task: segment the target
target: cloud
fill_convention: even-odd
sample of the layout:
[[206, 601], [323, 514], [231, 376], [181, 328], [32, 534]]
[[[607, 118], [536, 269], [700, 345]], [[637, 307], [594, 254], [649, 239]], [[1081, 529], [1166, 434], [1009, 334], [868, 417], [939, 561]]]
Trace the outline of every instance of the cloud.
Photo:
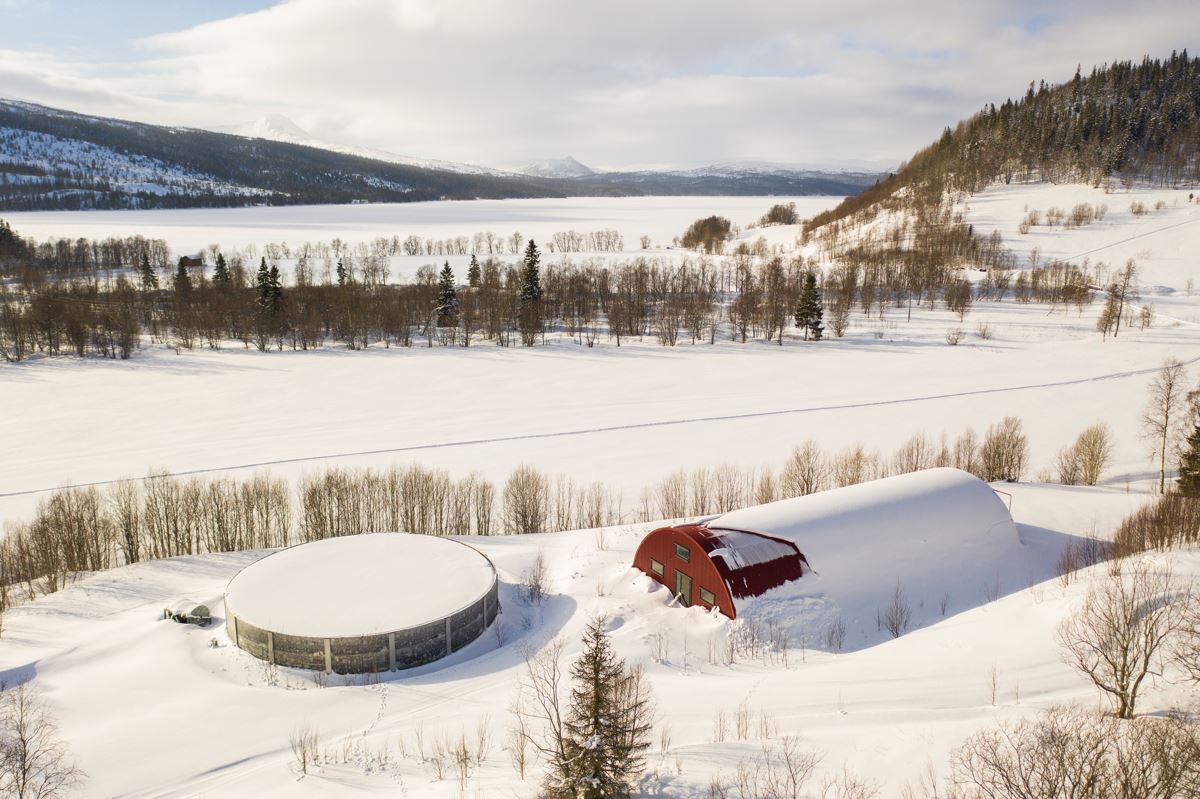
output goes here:
[[1167, 54], [1200, 34], [1200, 13], [1191, 3], [1157, 0], [1135, 4], [1072, 0], [1047, 7], [1041, 2], [918, 2], [813, 4], [747, 0], [734, 4], [705, 0], [563, 2], [556, 0], [362, 0], [290, 0], [270, 8], [151, 37], [138, 43], [142, 56], [131, 68], [67, 63], [42, 55], [25, 61], [0, 51], [0, 83], [29, 98], [96, 112], [134, 115], [154, 121], [217, 127], [237, 125], [269, 112], [286, 114], [321, 138], [409, 154], [490, 163], [508, 163], [569, 153], [594, 166], [691, 165], [742, 158], [813, 163], [854, 158], [900, 161], [951, 123], [990, 102], [1021, 93], [1030, 80], [1064, 81], [1081, 65]]

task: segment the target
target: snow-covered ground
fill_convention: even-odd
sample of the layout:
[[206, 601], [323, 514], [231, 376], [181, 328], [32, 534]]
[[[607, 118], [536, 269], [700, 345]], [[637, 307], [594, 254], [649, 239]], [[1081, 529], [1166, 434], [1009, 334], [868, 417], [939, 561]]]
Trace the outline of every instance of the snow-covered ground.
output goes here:
[[[836, 204], [840, 197], [658, 197], [456, 201], [354, 205], [133, 211], [23, 212], [4, 215], [16, 230], [39, 239], [141, 235], [165, 240], [177, 253], [190, 253], [214, 243], [227, 248], [285, 242], [295, 247], [306, 242], [328, 242], [337, 237], [348, 243], [367, 242], [379, 237], [416, 235], [434, 240], [491, 231], [504, 238], [516, 231], [541, 243], [556, 233], [575, 230], [585, 233], [602, 229], [615, 229], [624, 236], [626, 250], [638, 251], [640, 236], [647, 235], [657, 247], [668, 245], [699, 217], [719, 214], [744, 227], [762, 216], [773, 203], [796, 202], [799, 215], [810, 216]], [[441, 262], [442, 258], [421, 256], [422, 262]]]
[[[1189, 381], [1200, 378], [1200, 296], [1186, 289], [1200, 278], [1200, 209], [1182, 192], [1148, 189], [1108, 194], [1086, 187], [1009, 186], [967, 198], [967, 220], [1025, 256], [1036, 245], [1044, 258], [1079, 255], [1117, 265], [1134, 256], [1142, 272], [1142, 294], [1158, 314], [1152, 325], [1103, 342], [1093, 328], [1099, 303], [1079, 313], [1033, 304], [977, 302], [963, 323], [943, 309], [889, 309], [883, 322], [854, 314], [848, 336], [815, 344], [686, 344], [669, 349], [651, 341], [581, 347], [564, 336], [538, 348], [331, 349], [313, 352], [183, 351], [150, 345], [129, 362], [45, 358], [0, 368], [0, 417], [6, 418], [0, 481], [0, 522], [26, 519], [45, 488], [146, 474], [148, 470], [264, 469], [291, 477], [332, 464], [379, 465], [412, 461], [501, 481], [518, 463], [620, 488], [631, 507], [644, 487], [679, 467], [724, 463], [777, 467], [793, 446], [812, 437], [831, 450], [859, 443], [888, 454], [915, 432], [937, 437], [1017, 415], [1031, 438], [1031, 479], [1086, 426], [1103, 420], [1114, 430], [1114, 462], [1096, 489], [1027, 484], [1003, 486], [1026, 545], [1063, 535], [1104, 535], [1148, 497], [1155, 474], [1137, 427], [1152, 372], [1170, 355], [1190, 363]], [[523, 652], [561, 634], [571, 654], [591, 613], [607, 613], [621, 654], [646, 665], [671, 745], [650, 759], [669, 796], [703, 796], [710, 774], [760, 750], [759, 721], [824, 753], [827, 768], [847, 767], [880, 783], [889, 798], [976, 728], [1060, 701], [1095, 704], [1099, 697], [1059, 660], [1052, 629], [1079, 602], [1087, 586], [1037, 582], [1053, 569], [1054, 547], [1046, 546], [1044, 561], [999, 575], [1001, 590], [891, 642], [865, 628], [866, 647], [837, 655], [796, 645], [786, 659], [716, 664], [729, 624], [695, 609], [681, 611], [628, 566], [644, 526], [472, 541], [494, 560], [502, 580], [503, 636], [487, 635], [444, 662], [378, 684], [318, 687], [300, 673], [273, 673], [227, 643], [221, 626], [202, 631], [156, 620], [164, 603], [184, 595], [217, 608], [227, 579], [262, 553], [198, 557], [142, 564], [87, 578], [66, 591], [8, 612], [0, 645], [0, 666], [7, 681], [36, 674], [89, 781], [87, 795], [180, 796], [301, 796], [374, 789], [418, 797], [461, 796], [455, 779], [436, 780], [427, 759], [434, 739], [490, 726], [494, 741], [466, 796], [532, 796], [537, 780], [518, 780], [501, 745]], [[667, 241], [698, 216], [722, 212], [744, 225], [767, 209], [763, 199], [665, 198], [650, 200], [580, 200], [313, 209], [13, 215], [14, 228], [37, 236], [141, 233], [162, 237], [181, 250], [205, 245], [461, 232], [621, 229], [629, 248], [642, 233]], [[1027, 209], [1107, 203], [1105, 220], [1075, 229], [1016, 231]], [[336, 763], [300, 780], [292, 769], [287, 733], [305, 722], [318, 728]], [[512, 588], [540, 548], [549, 557], [553, 596], [541, 607], [524, 606]], [[714, 719], [747, 701], [755, 717], [749, 741], [714, 741]], [[1160, 683], [1151, 686], [1146, 712], [1180, 701], [1180, 690]], [[1176, 567], [1200, 576], [1200, 555], [1183, 553]], [[775, 228], [772, 242], [790, 246], [796, 229]], [[945, 344], [947, 329], [967, 331], [958, 347]], [[1144, 217], [1128, 212], [1132, 198], [1149, 203]], [[999, 687], [994, 708], [989, 694], [993, 666]]]
[[[975, 729], [1066, 701], [1098, 706], [1098, 694], [1060, 661], [1052, 640], [1057, 621], [1079, 606], [1087, 580], [1063, 588], [1057, 581], [1037, 584], [866, 649], [835, 654], [799, 643], [784, 657], [722, 659], [730, 624], [721, 617], [671, 606], [667, 592], [628, 567], [643, 527], [608, 530], [602, 541], [591, 531], [469, 541], [494, 559], [502, 581], [500, 626], [443, 662], [379, 681], [332, 676], [323, 687], [301, 672], [269, 669], [229, 643], [221, 619], [205, 630], [159, 620], [161, 607], [182, 594], [217, 608], [226, 580], [263, 553], [192, 557], [145, 563], [98, 575], [7, 614], [0, 666], [6, 681], [34, 677], [60, 719], [62, 733], [89, 778], [85, 793], [96, 796], [320, 796], [392, 791], [410, 797], [534, 796], [537, 777], [519, 780], [503, 747], [524, 652], [561, 636], [567, 658], [577, 653], [582, 626], [595, 613], [607, 613], [619, 653], [646, 666], [659, 710], [657, 728], [669, 728], [669, 747], [662, 753], [657, 735], [650, 762], [666, 797], [702, 797], [714, 771], [730, 776], [739, 759], [760, 753], [764, 720], [771, 738], [789, 735], [824, 755], [823, 768], [836, 772], [845, 767], [880, 784], [889, 798], [919, 776], [928, 761], [941, 767], [948, 752]], [[481, 725], [492, 738], [485, 757], [461, 791], [454, 776], [438, 780], [430, 760], [436, 744], [465, 734], [473, 743]], [[300, 779], [288, 746], [288, 734], [306, 724], [319, 730], [323, 753], [331, 762]], [[551, 595], [542, 606], [526, 606], [512, 588], [540, 548], [551, 565]], [[1016, 487], [1017, 522], [1033, 527], [1053, 516], [1062, 488]], [[1158, 682], [1149, 688], [1143, 706], [1147, 713], [1181, 700], [1181, 689]], [[1175, 568], [1188, 578], [1200, 577], [1200, 556], [1176, 555]], [[740, 741], [734, 718], [743, 703], [751, 713], [749, 733]], [[727, 719], [724, 740], [717, 730], [720, 713]], [[1000, 579], [1026, 582], [1026, 575], [1006, 574]], [[992, 703], [992, 669], [998, 686]]]

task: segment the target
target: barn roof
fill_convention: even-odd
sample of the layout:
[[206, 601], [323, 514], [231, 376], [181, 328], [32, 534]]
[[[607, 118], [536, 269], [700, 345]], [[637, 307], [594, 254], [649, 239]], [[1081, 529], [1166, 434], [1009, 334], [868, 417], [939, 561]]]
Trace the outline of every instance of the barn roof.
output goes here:
[[[1028, 556], [1006, 506], [987, 483], [959, 470], [940, 467], [730, 512], [707, 521], [710, 526], [749, 529], [795, 543], [804, 553], [816, 579], [795, 584], [801, 594], [814, 591], [848, 618], [866, 618], [885, 605], [899, 586], [916, 602], [962, 604], [972, 597], [995, 591], [1004, 574], [1004, 590], [1010, 590], [1011, 575], [1027, 571]], [[795, 612], [781, 605], [779, 613]]]
[[896, 546], [911, 547], [946, 540], [963, 541], [986, 537], [994, 530], [1016, 533], [1009, 511], [988, 484], [963, 471], [950, 468], [934, 468], [734, 511], [709, 520], [709, 526], [749, 529], [799, 543], [815, 569], [822, 571], [822, 561], [829, 555], [856, 551], [861, 557], [860, 545], [869, 545], [874, 553]]
[[699, 525], [685, 525], [675, 528], [702, 548], [712, 561], [735, 599], [759, 595], [791, 580], [798, 579], [805, 573], [807, 562], [795, 543], [755, 531]]

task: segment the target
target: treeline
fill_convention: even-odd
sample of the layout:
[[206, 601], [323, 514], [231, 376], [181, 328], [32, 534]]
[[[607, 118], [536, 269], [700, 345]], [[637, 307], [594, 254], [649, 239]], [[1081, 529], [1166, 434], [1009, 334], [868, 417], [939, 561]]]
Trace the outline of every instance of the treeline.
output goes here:
[[952, 467], [966, 471], [986, 481], [1019, 481], [1029, 470], [1029, 445], [1020, 420], [1010, 416], [988, 427], [982, 436], [969, 428], [952, 440], [944, 435], [936, 440], [918, 432], [889, 456], [856, 444], [836, 452], [826, 452], [812, 439], [794, 448], [782, 467], [758, 469], [727, 464], [680, 470], [642, 492], [637, 518], [642, 521], [711, 515], [746, 507], [936, 467]]
[[[667, 347], [683, 341], [716, 343], [717, 339], [782, 341], [790, 329], [819, 341], [826, 327], [835, 337], [845, 335], [853, 309], [882, 318], [890, 307], [910, 315], [914, 306], [943, 307], [963, 319], [975, 299], [1083, 305], [1091, 300], [1088, 269], [1055, 262], [1014, 273], [998, 237], [981, 238], [959, 223], [912, 235], [913, 247], [891, 246], [881, 237], [846, 248], [833, 241], [838, 263], [825, 273], [809, 260], [772, 255], [769, 248], [740, 243], [727, 258], [686, 255], [682, 261], [652, 257], [576, 262], [565, 258], [543, 265], [537, 243], [528, 240], [521, 261], [472, 257], [466, 276], [424, 265], [410, 283], [390, 284], [386, 259], [374, 246], [365, 258], [355, 258], [338, 242], [336, 265], [300, 254], [289, 282], [264, 255], [253, 273], [239, 253], [228, 258], [215, 249], [212, 268], [182, 258], [173, 273], [163, 273], [144, 240], [112, 241], [141, 262], [135, 270], [87, 271], [87, 257], [97, 249], [84, 243], [52, 257], [63, 270], [54, 280], [35, 270], [18, 270], [20, 277], [0, 285], [0, 357], [17, 362], [36, 352], [128, 358], [145, 336], [183, 348], [220, 348], [231, 343], [262, 350], [309, 349], [335, 342], [353, 350], [374, 346], [468, 346], [483, 339], [501, 346], [538, 344], [554, 331], [591, 347], [603, 335], [619, 346], [626, 339], [652, 337]], [[966, 261], [991, 266], [976, 288], [957, 269]], [[27, 246], [10, 231], [8, 253]], [[379, 240], [379, 250], [404, 241]]]
[[100, 271], [113, 271], [135, 267], [147, 259], [156, 269], [166, 269], [172, 265], [170, 248], [164, 239], [149, 239], [139, 235], [98, 239], [77, 238], [73, 239], [60, 238], [40, 242], [23, 237], [6, 222], [0, 218], [0, 277], [7, 276], [30, 282], [40, 282], [48, 277], [47, 273], [59, 276], [89, 276]]
[[[1029, 444], [1019, 419], [1008, 417], [988, 427], [982, 436], [969, 428], [953, 439], [913, 435], [888, 458], [858, 444], [830, 454], [811, 440], [797, 447], [779, 468], [754, 469], [725, 464], [678, 471], [642, 491], [637, 507], [627, 510], [621, 493], [600, 482], [581, 484], [565, 474], [553, 475], [521, 465], [499, 486], [474, 473], [458, 479], [443, 470], [407, 465], [378, 470], [333, 468], [302, 476], [293, 487], [284, 479], [258, 475], [247, 479], [176, 477], [162, 472], [105, 486], [63, 488], [40, 501], [31, 522], [9, 525], [0, 546], [0, 605], [9, 590], [21, 586], [28, 597], [61, 589], [72, 575], [165, 557], [269, 548], [369, 531], [403, 531], [435, 535], [511, 535], [583, 529], [708, 515], [933, 467], [952, 465], [990, 482], [1019, 480], [1028, 472]], [[1108, 462], [1096, 461], [1096, 478]]]
[[956, 191], [974, 192], [995, 181], [1034, 180], [1099, 184], [1112, 177], [1129, 184], [1137, 180], [1151, 180], [1165, 186], [1200, 180], [1200, 59], [1190, 58], [1185, 50], [1164, 60], [1145, 58], [1140, 63], [1120, 62], [1094, 68], [1087, 76], [1078, 71], [1069, 82], [1057, 85], [1031, 84], [1023, 97], [989, 105], [974, 116], [945, 131], [937, 142], [916, 153], [896, 174], [806, 222], [806, 230], [813, 230], [892, 200], [905, 193], [929, 198]]
[[39, 503], [31, 522], [9, 525], [0, 544], [0, 610], [10, 589], [22, 586], [28, 598], [62, 589], [70, 576], [165, 557], [269, 548], [368, 531], [406, 531], [436, 535], [522, 534], [610, 526], [623, 522], [621, 495], [598, 483], [580, 485], [567, 475], [549, 475], [524, 465], [514, 470], [500, 489], [475, 473], [457, 480], [444, 471], [412, 465], [381, 470], [336, 468], [301, 477], [294, 493], [286, 480], [260, 474], [242, 481], [229, 478], [182, 478], [163, 473], [103, 486], [58, 489]]
[[387, 274], [361, 266], [356, 272], [340, 261], [333, 281], [316, 282], [311, 265], [303, 258], [297, 263], [291, 284], [264, 257], [253, 275], [237, 257], [226, 261], [219, 252], [212, 272], [181, 261], [172, 276], [164, 277], [144, 255], [139, 271], [77, 279], [22, 281], [0, 288], [0, 355], [18, 361], [34, 352], [128, 357], [142, 335], [184, 348], [202, 346], [217, 349], [233, 341], [260, 349], [311, 349], [334, 341], [354, 350], [370, 346], [469, 345], [482, 337], [501, 346], [538, 344], [550, 330], [562, 332], [589, 346], [606, 333], [619, 346], [624, 339], [651, 336], [671, 346], [682, 337], [713, 342], [718, 337], [779, 339], [795, 313], [810, 268], [801, 260], [759, 259], [747, 248], [726, 262], [691, 256], [682, 262], [642, 257], [610, 263], [577, 264], [565, 259], [542, 267], [539, 249], [530, 240], [523, 259], [515, 264], [491, 257], [472, 260], [463, 285], [446, 265], [440, 274], [431, 266], [421, 268], [411, 284], [386, 284]]

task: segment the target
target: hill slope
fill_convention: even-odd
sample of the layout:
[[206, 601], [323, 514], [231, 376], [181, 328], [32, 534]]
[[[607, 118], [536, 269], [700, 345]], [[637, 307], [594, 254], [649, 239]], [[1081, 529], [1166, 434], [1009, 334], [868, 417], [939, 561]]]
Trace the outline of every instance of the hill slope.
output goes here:
[[204, 207], [426, 201], [444, 199], [489, 199], [582, 196], [814, 194], [842, 195], [855, 193], [876, 180], [872, 174], [748, 172], [736, 174], [628, 173], [526, 175], [337, 146], [304, 139], [304, 131], [277, 120], [251, 137], [193, 129], [161, 126], [96, 117], [16, 101], [0, 100], [0, 211]]
[[1162, 61], [1146, 57], [1141, 63], [1119, 62], [1095, 68], [1085, 77], [1079, 70], [1069, 82], [1051, 86], [1042, 81], [1036, 88], [1032, 82], [1023, 98], [990, 104], [974, 116], [944, 130], [939, 140], [915, 154], [895, 175], [810, 221], [806, 228], [812, 230], [878, 204], [902, 192], [912, 201], [939, 203], [945, 191], [978, 191], [994, 181], [1012, 182], [1030, 180], [1089, 183], [1150, 181], [1165, 187], [1200, 181], [1200, 58], [1190, 58], [1185, 50]]

